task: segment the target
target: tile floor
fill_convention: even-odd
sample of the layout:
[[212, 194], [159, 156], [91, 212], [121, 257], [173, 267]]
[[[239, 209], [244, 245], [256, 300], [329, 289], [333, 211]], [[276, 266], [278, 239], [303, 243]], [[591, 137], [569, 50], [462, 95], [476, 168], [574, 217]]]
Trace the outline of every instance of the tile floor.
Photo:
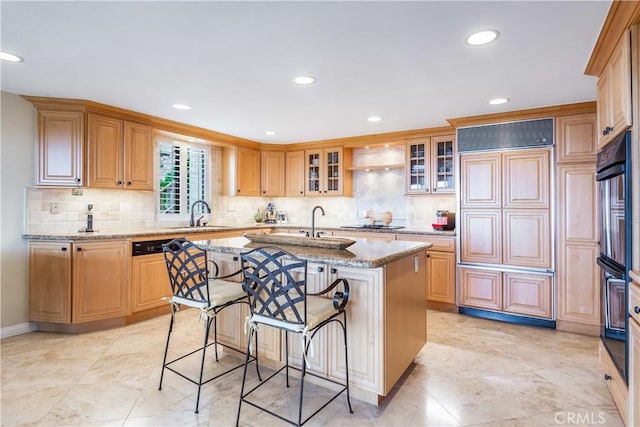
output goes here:
[[[348, 414], [344, 396], [340, 397], [307, 424], [315, 426], [440, 426], [472, 425], [491, 426], [549, 426], [585, 424], [623, 426], [598, 368], [597, 338], [479, 319], [457, 314], [428, 311], [428, 342], [397, 385], [378, 407], [352, 399], [354, 414]], [[237, 371], [203, 387], [199, 414], [194, 414], [195, 386], [171, 373], [166, 372], [162, 391], [157, 391], [168, 318], [163, 317], [113, 330], [77, 335], [32, 333], [6, 339], [1, 341], [1, 426], [192, 426], [234, 425], [242, 371]], [[202, 330], [194, 312], [183, 311], [175, 339], [185, 345], [200, 341]], [[262, 426], [283, 425], [280, 421], [244, 405], [240, 425]], [[281, 390], [267, 398], [277, 402], [278, 411], [287, 412], [295, 405], [294, 393]], [[323, 394], [323, 389], [311, 385], [306, 390], [310, 405]], [[223, 363], [235, 360], [226, 356]]]

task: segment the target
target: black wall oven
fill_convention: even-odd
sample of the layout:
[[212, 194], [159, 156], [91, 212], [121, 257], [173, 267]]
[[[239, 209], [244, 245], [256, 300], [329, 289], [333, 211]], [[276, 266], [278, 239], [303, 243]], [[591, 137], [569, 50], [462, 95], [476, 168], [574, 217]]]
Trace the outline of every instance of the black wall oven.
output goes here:
[[602, 298], [601, 317], [601, 338], [613, 361], [625, 380], [628, 378], [627, 353], [628, 355], [627, 334], [628, 327], [627, 300], [629, 282], [628, 271], [631, 265], [631, 191], [630, 132], [626, 132], [605, 147], [598, 154], [596, 179], [599, 183], [600, 203], [600, 254], [597, 261], [601, 271], [601, 294]]

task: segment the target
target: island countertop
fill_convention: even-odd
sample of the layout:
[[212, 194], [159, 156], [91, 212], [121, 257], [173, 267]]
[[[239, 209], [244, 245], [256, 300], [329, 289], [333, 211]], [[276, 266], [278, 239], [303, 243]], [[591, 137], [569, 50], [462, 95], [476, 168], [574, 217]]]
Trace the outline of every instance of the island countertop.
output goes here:
[[[277, 245], [298, 257], [311, 262], [359, 268], [373, 268], [380, 267], [411, 254], [426, 250], [433, 245], [428, 242], [396, 241], [374, 241], [358, 238], [352, 238], [357, 242], [345, 249], [340, 250], [301, 246]], [[206, 250], [223, 253], [239, 254], [247, 252], [258, 247], [267, 245], [263, 243], [255, 243], [244, 237], [233, 237], [208, 240], [200, 240], [194, 242]]]

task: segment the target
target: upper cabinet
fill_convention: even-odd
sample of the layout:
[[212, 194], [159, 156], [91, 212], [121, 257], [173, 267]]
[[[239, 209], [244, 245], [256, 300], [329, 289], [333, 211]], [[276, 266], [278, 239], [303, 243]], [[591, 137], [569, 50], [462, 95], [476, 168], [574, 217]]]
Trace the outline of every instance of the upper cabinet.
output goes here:
[[286, 154], [285, 191], [285, 196], [303, 196], [305, 188], [305, 153], [302, 149], [295, 151], [287, 151]]
[[110, 117], [89, 113], [88, 118], [87, 143], [87, 183], [88, 187], [111, 188], [121, 188], [139, 190], [153, 190], [153, 180], [154, 172], [152, 127], [133, 123]]
[[261, 151], [261, 196], [285, 196], [285, 152], [281, 151]]
[[36, 185], [49, 186], [83, 185], [83, 157], [84, 113], [80, 111], [58, 111], [38, 110], [37, 116], [38, 124], [38, 135], [36, 155], [37, 172]]
[[232, 146], [228, 147], [224, 147], [222, 151], [223, 158], [222, 167], [222, 176], [224, 193], [227, 195], [258, 196], [261, 194], [260, 178], [261, 176], [261, 155], [259, 150], [247, 147], [239, 146]]
[[578, 162], [596, 162], [597, 146], [597, 127], [595, 114], [581, 114], [583, 115], [567, 116], [557, 118], [556, 123], [556, 156], [557, 163]]
[[630, 32], [626, 31], [613, 52], [607, 65], [598, 79], [597, 88], [599, 147], [603, 146], [630, 127], [632, 123], [631, 112], [631, 82], [630, 49]]
[[410, 194], [424, 194], [455, 193], [455, 135], [448, 135], [436, 137], [408, 140], [406, 146], [406, 158], [407, 162], [406, 169], [406, 192]]
[[336, 196], [352, 196], [352, 173], [346, 170], [347, 165], [351, 165], [351, 150], [340, 147], [329, 148], [310, 150], [305, 150], [305, 196], [331, 195]]

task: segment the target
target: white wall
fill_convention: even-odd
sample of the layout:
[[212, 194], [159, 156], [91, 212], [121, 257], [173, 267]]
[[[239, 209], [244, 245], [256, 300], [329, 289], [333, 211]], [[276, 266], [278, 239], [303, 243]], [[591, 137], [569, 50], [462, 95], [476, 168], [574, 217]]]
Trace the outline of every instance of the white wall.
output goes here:
[[35, 170], [35, 109], [30, 103], [17, 95], [1, 91], [0, 178], [0, 313], [0, 326], [3, 337], [28, 331], [28, 263], [27, 242], [22, 239], [25, 206], [24, 197], [25, 188], [34, 184]]

